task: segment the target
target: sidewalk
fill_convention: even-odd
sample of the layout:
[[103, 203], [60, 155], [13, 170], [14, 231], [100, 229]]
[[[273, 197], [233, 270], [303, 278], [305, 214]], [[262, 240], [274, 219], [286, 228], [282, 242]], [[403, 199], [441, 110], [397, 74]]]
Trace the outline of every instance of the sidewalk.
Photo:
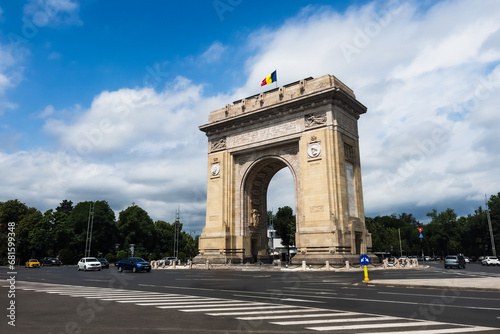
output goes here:
[[397, 279], [399, 280], [387, 279], [372, 280], [363, 283], [368, 285], [372, 285], [396, 287], [429, 288], [436, 289], [462, 290], [463, 291], [469, 290], [478, 291], [487, 291], [500, 292], [500, 278], [496, 277], [485, 277], [483, 278], [459, 278], [437, 279]]

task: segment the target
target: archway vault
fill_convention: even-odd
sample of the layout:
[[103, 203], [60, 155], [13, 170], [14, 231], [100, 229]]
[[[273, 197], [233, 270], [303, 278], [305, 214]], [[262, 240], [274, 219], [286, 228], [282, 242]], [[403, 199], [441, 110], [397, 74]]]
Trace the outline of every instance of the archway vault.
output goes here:
[[210, 114], [209, 123], [200, 127], [206, 134], [209, 140], [206, 225], [200, 238], [199, 253], [194, 262], [226, 262], [265, 261], [269, 259], [267, 233], [267, 192], [271, 179], [280, 169], [289, 168], [293, 176], [295, 193], [295, 212], [297, 221], [296, 244], [299, 253], [295, 258], [313, 263], [320, 263], [325, 261], [340, 262], [371, 250], [371, 236], [365, 229], [357, 125], [357, 119], [367, 109], [356, 100], [352, 91], [335, 77], [328, 75], [315, 79], [310, 78], [238, 101]]

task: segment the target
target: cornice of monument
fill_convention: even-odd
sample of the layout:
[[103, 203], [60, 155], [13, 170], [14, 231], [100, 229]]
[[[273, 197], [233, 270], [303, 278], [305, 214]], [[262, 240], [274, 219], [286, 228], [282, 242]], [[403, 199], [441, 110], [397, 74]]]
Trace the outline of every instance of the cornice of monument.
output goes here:
[[310, 107], [317, 107], [322, 105], [333, 104], [337, 105], [348, 111], [358, 118], [362, 114], [366, 112], [367, 108], [357, 100], [352, 90], [334, 76], [332, 75], [325, 75], [315, 79], [308, 78], [258, 94], [239, 100], [227, 105], [223, 108], [211, 112], [209, 116], [209, 123], [200, 126], [199, 129], [209, 135], [222, 131], [228, 128], [234, 128], [249, 123], [268, 120], [273, 117], [276, 113], [283, 114], [292, 114], [302, 112]]

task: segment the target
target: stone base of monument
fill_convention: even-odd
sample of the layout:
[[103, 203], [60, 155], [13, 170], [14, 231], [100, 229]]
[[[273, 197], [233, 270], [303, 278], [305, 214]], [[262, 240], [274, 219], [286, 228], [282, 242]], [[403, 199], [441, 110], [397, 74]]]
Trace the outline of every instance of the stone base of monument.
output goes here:
[[258, 264], [262, 263], [264, 264], [268, 264], [272, 263], [272, 256], [257, 256], [256, 258], [252, 257], [230, 256], [226, 256], [218, 254], [215, 255], [211, 254], [202, 254], [204, 255], [199, 255], [193, 258], [193, 264], [205, 264], [207, 260], [212, 264]]
[[[344, 254], [320, 254], [308, 253], [306, 254], [299, 254], [295, 255], [292, 259], [292, 263], [295, 265], [301, 264], [303, 260], [308, 265], [325, 265], [327, 261], [333, 266], [340, 266], [344, 265], [348, 260], [351, 265], [359, 265], [359, 261], [360, 255]], [[377, 264], [381, 262], [378, 257], [374, 255], [369, 255], [372, 264], [373, 263]]]

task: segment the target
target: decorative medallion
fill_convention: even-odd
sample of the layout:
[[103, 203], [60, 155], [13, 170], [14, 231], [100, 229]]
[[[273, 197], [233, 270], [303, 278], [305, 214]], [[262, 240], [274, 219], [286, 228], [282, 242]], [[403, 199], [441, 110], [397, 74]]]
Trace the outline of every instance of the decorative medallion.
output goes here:
[[218, 163], [213, 163], [211, 167], [211, 174], [212, 176], [216, 176], [219, 175], [220, 171], [220, 164]]
[[313, 143], [309, 143], [308, 146], [307, 151], [309, 159], [310, 158], [316, 158], [320, 156], [321, 154], [321, 146], [320, 142], [315, 142]]

